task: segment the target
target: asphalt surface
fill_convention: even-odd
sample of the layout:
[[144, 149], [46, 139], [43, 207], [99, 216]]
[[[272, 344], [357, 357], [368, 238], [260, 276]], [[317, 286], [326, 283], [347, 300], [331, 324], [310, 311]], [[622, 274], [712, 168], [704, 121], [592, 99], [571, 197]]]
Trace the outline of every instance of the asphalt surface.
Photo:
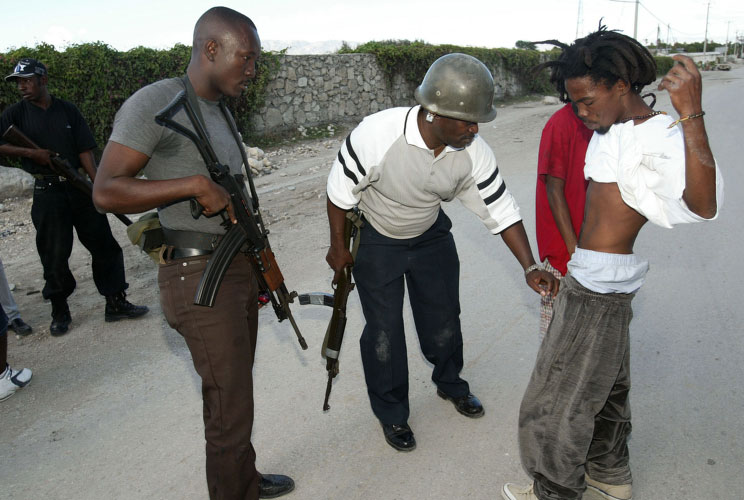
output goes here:
[[[447, 204], [461, 260], [461, 299], [466, 365], [462, 373], [487, 410], [484, 418], [468, 420], [435, 394], [430, 367], [419, 351], [409, 308], [405, 312], [409, 355], [411, 423], [419, 445], [413, 453], [398, 453], [387, 445], [368, 404], [357, 343], [363, 320], [355, 292], [350, 299], [346, 339], [328, 413], [321, 410], [327, 375], [318, 352], [331, 310], [317, 306], [294, 306], [295, 316], [311, 348], [301, 352], [288, 323], [278, 323], [270, 310], [261, 311], [255, 378], [256, 408], [254, 442], [261, 472], [291, 474], [298, 487], [287, 499], [375, 500], [494, 499], [505, 481], [527, 482], [519, 461], [516, 434], [517, 410], [538, 349], [539, 298], [524, 284], [520, 268], [499, 237], [491, 236], [474, 216], [457, 203]], [[645, 285], [635, 298], [631, 336], [633, 432], [630, 443], [635, 499], [744, 499], [743, 473], [744, 345], [740, 328], [744, 315], [737, 298], [744, 271], [738, 262], [744, 209], [742, 203], [741, 142], [744, 138], [744, 67], [727, 72], [705, 73], [704, 105], [709, 137], [726, 182], [726, 199], [718, 221], [668, 230], [647, 225], [640, 234], [635, 250], [652, 264]], [[162, 321], [151, 267], [129, 275], [133, 296], [152, 304], [154, 313], [139, 321], [104, 324], [100, 317], [80, 311], [74, 331], [62, 338], [10, 339], [10, 358], [15, 366], [29, 366], [36, 373], [32, 385], [0, 405], [0, 499], [205, 499], [207, 495], [204, 477], [200, 387], [182, 339]], [[481, 127], [481, 134], [494, 148], [509, 189], [520, 203], [528, 233], [533, 239], [535, 168], [540, 129], [557, 107], [529, 103], [505, 107], [493, 123]], [[290, 289], [330, 292], [330, 273], [323, 259], [328, 245], [322, 199], [312, 198], [303, 216], [272, 225], [272, 242]], [[322, 192], [323, 177], [297, 174], [297, 191]], [[262, 193], [273, 193], [272, 184], [289, 186], [293, 177], [261, 178]], [[23, 311], [39, 299], [38, 295], [17, 297]], [[673, 112], [667, 97], [660, 93], [657, 108]], [[128, 263], [143, 258], [128, 250]], [[81, 283], [78, 295], [93, 285]]]

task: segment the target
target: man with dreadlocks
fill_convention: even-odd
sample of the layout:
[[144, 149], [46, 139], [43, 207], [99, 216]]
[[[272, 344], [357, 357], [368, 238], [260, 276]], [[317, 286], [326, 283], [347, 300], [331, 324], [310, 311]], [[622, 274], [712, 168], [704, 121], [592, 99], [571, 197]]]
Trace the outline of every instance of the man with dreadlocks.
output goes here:
[[556, 301], [554, 315], [521, 404], [519, 419], [519, 442], [523, 465], [534, 481], [527, 489], [507, 482], [501, 493], [506, 500], [580, 499], [587, 487], [599, 498], [629, 500], [632, 496], [627, 439], [631, 429], [629, 401], [629, 325], [632, 315], [630, 302], [643, 281], [649, 264], [632, 253], [635, 238], [647, 220], [664, 227], [717, 218], [723, 195], [723, 182], [708, 143], [701, 104], [701, 77], [691, 58], [675, 55], [676, 62], [657, 87], [668, 92], [679, 119], [675, 121], [645, 104], [640, 89], [656, 80], [656, 64], [649, 52], [634, 39], [602, 27], [569, 46], [552, 41], [564, 49], [559, 59], [545, 63], [562, 98], [568, 97], [586, 126], [595, 131], [587, 151], [584, 173], [589, 182], [583, 228]]

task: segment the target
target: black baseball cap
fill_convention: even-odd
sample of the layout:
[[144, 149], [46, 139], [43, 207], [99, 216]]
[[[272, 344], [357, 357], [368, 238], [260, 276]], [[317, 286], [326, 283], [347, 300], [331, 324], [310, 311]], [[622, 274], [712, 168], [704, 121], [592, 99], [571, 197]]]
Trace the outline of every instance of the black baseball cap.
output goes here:
[[5, 81], [11, 81], [16, 78], [29, 78], [35, 75], [43, 76], [47, 74], [46, 66], [42, 63], [32, 58], [23, 58], [16, 65], [13, 73], [5, 77]]

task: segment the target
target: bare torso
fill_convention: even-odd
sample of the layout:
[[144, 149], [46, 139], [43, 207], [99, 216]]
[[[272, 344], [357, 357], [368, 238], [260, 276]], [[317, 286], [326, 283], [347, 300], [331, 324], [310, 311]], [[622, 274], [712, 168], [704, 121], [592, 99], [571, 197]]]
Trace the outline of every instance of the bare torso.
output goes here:
[[631, 254], [636, 237], [647, 219], [623, 202], [617, 183], [600, 183], [590, 180], [587, 191], [584, 221], [578, 243], [579, 248], [601, 252], [621, 254]]

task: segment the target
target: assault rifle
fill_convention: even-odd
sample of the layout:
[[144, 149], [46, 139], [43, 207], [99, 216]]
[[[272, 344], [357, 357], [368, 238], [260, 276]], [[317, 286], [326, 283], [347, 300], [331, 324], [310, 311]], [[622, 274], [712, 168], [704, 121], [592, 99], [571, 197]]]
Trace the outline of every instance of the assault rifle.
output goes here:
[[[352, 281], [352, 265], [343, 269], [335, 287], [334, 294], [316, 293], [303, 294], [298, 297], [301, 305], [312, 304], [329, 306], [333, 308], [332, 316], [326, 331], [321, 354], [326, 360], [326, 367], [328, 375], [328, 379], [323, 407], [323, 411], [327, 411], [331, 408], [328, 403], [332, 387], [332, 381], [339, 372], [339, 355], [344, 336], [347, 318], [346, 309], [348, 297], [355, 285]], [[354, 259], [358, 245], [358, 232], [363, 225], [360, 215], [355, 211], [349, 211], [346, 215], [344, 227], [344, 240], [346, 248], [350, 248], [351, 240], [355, 241], [350, 250]]]
[[[92, 197], [93, 184], [76, 169], [72, 167], [68, 161], [56, 153], [50, 159], [50, 168], [58, 176], [63, 177], [69, 181], [72, 186], [84, 193], [89, 197]], [[31, 149], [42, 149], [29, 138], [15, 125], [11, 125], [3, 134], [2, 138], [9, 143], [19, 147]], [[118, 214], [113, 214], [127, 226], [132, 224], [131, 220], [124, 215]]]
[[[260, 290], [267, 291], [278, 320], [289, 319], [302, 349], [307, 349], [307, 345], [299, 330], [289, 306], [298, 293], [288, 291], [268, 239], [269, 232], [265, 227], [258, 209], [257, 195], [251, 181], [252, 197], [247, 194], [244, 181], [231, 173], [229, 167], [219, 162], [199, 115], [186, 91], [181, 91], [155, 118], [156, 122], [186, 137], [193, 142], [203, 159], [212, 180], [224, 188], [229, 194], [237, 222], [233, 225], [223, 209], [221, 214], [226, 232], [208, 262], [197, 289], [194, 300], [194, 304], [212, 307], [222, 280], [235, 255], [244, 247], [250, 252]], [[220, 102], [220, 106], [234, 136], [239, 140], [235, 124], [224, 103]], [[183, 108], [192, 126], [193, 131], [172, 119]], [[190, 201], [191, 215], [197, 219], [203, 212], [203, 208], [193, 197]]]

